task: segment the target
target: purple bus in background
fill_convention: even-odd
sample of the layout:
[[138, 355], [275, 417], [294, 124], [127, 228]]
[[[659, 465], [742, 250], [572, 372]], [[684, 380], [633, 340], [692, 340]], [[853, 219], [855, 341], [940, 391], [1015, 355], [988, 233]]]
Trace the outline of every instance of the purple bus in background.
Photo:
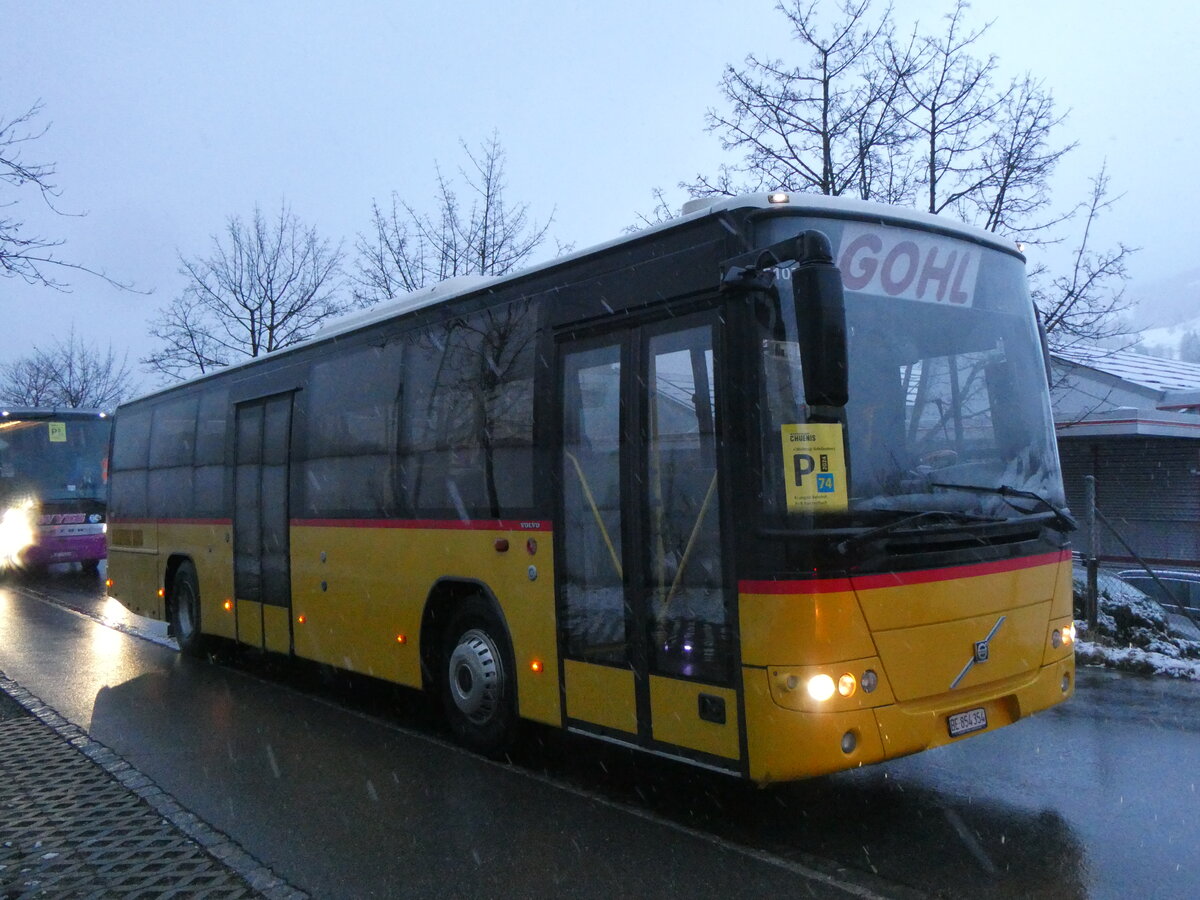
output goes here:
[[38, 568], [57, 563], [80, 563], [85, 571], [95, 571], [106, 555], [106, 516], [109, 443], [112, 419], [101, 410], [47, 409], [0, 407], [0, 568]]

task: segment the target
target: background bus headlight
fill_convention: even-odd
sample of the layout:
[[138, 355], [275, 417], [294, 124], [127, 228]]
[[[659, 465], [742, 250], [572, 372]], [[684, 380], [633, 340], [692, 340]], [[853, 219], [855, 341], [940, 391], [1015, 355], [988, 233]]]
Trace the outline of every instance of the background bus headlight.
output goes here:
[[21, 552], [35, 542], [32, 500], [6, 509], [0, 517], [0, 567], [18, 564]]

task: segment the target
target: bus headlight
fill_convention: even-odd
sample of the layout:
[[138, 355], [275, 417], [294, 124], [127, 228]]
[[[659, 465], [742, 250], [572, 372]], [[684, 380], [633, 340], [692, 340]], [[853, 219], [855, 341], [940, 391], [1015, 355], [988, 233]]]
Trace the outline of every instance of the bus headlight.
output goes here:
[[833, 695], [835, 691], [835, 684], [833, 679], [830, 675], [822, 673], [814, 676], [807, 682], [807, 690], [810, 697], [819, 702], [823, 702], [829, 700]]
[[1071, 621], [1053, 629], [1050, 638], [1050, 642], [1053, 649], [1057, 650], [1064, 647], [1071, 647], [1075, 641], [1076, 635], [1076, 628], [1074, 622]]

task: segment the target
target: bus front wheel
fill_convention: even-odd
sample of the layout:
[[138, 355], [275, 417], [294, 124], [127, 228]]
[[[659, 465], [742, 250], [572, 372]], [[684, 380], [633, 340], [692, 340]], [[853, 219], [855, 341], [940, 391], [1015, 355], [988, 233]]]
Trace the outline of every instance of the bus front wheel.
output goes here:
[[472, 597], [459, 607], [445, 632], [441, 689], [444, 710], [451, 729], [460, 742], [477, 751], [493, 757], [501, 756], [515, 738], [517, 720], [515, 668], [506, 630], [488, 603], [481, 598]]
[[196, 572], [191, 561], [185, 561], [177, 568], [172, 584], [172, 598], [170, 619], [172, 631], [183, 653], [192, 656], [203, 656], [204, 646], [200, 615], [200, 597]]

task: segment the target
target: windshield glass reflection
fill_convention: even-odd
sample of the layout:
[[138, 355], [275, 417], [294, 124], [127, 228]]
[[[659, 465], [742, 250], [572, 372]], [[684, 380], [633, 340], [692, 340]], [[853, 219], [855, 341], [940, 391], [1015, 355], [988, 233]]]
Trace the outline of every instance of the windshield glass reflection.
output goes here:
[[[879, 259], [863, 259], [836, 248], [847, 287], [845, 298], [848, 332], [849, 400], [845, 410], [850, 519], [870, 522], [930, 510], [1002, 519], [1039, 511], [1036, 503], [1010, 502], [1013, 498], [977, 488], [1004, 488], [1034, 493], [1057, 506], [1063, 505], [1061, 478], [1048, 399], [1044, 364], [1021, 260], [1002, 252], [938, 237], [928, 259], [940, 249], [945, 260], [960, 247], [968, 247], [978, 269], [965, 287], [947, 277], [947, 290], [939, 302], [935, 283], [923, 298], [913, 290], [886, 292], [897, 284], [864, 276]], [[759, 309], [765, 495], [769, 512], [784, 516], [778, 446], [781, 427], [808, 420], [813, 412], [804, 403], [796, 313], [786, 273], [780, 273], [780, 300], [760, 300]], [[843, 243], [839, 222], [806, 222], [830, 232], [835, 248]], [[914, 232], [913, 246], [932, 246], [930, 236]], [[817, 525], [831, 525], [842, 516], [823, 515]], [[893, 241], [906, 230], [892, 228], [886, 238]], [[950, 303], [951, 289], [959, 289], [957, 303]], [[796, 298], [803, 316], [805, 297]]]

